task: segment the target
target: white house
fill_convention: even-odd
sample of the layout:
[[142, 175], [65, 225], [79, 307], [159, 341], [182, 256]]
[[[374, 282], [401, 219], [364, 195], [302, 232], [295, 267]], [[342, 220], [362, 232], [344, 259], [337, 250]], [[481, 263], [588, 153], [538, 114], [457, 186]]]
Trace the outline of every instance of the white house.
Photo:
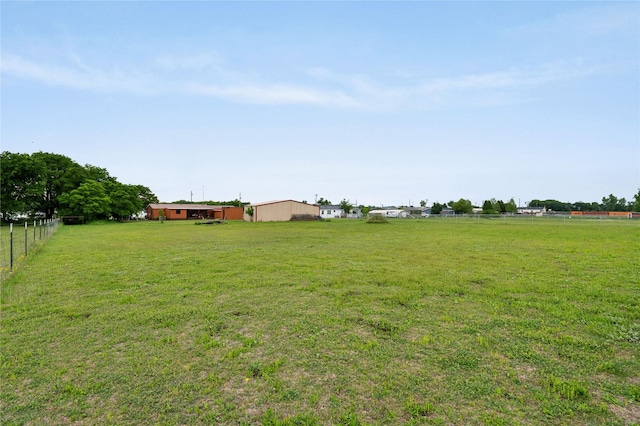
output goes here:
[[546, 211], [544, 207], [518, 207], [517, 214], [531, 215], [538, 216], [542, 216]]
[[320, 215], [323, 219], [338, 218], [346, 217], [347, 218], [353, 218], [357, 219], [362, 217], [362, 213], [361, 209], [357, 207], [353, 207], [345, 216], [344, 211], [340, 205], [320, 205]]
[[344, 212], [340, 205], [320, 205], [320, 214], [321, 218], [325, 219], [336, 218], [341, 218]]
[[407, 218], [407, 211], [400, 209], [377, 209], [369, 211], [368, 216], [380, 216], [390, 218]]
[[346, 218], [360, 219], [362, 216], [362, 210], [358, 207], [354, 207], [356, 206], [352, 207], [351, 211], [347, 212]]

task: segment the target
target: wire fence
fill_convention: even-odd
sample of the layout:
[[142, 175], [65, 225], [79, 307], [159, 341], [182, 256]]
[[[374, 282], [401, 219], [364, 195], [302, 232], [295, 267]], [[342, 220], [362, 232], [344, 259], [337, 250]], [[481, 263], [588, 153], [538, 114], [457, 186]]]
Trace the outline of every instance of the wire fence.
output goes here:
[[[634, 222], [639, 222], [640, 217], [637, 213], [630, 216], [626, 216], [618, 215], [614, 216], [602, 215], [575, 215], [561, 213], [557, 214], [535, 215], [512, 215], [508, 214], [498, 215], [476, 214], [438, 215], [430, 215], [426, 220], [444, 221], [475, 222], [501, 221], [507, 223], [560, 223], [569, 224], [586, 223], [609, 224], [620, 224]], [[425, 221], [425, 218], [420, 219]]]
[[[564, 213], [559, 213], [540, 215], [518, 214], [440, 214], [424, 216], [410, 215], [401, 217], [395, 216], [386, 216], [387, 219], [400, 220], [416, 220], [427, 221], [458, 222], [462, 223], [477, 222], [475, 223], [490, 222], [519, 223], [542, 223], [569, 224], [586, 223], [609, 224], [624, 224], [633, 222], [637, 223], [640, 222], [640, 213], [626, 213], [623, 215], [607, 215], [606, 213], [601, 215], [575, 215]], [[367, 219], [371, 216], [363, 216], [362, 219]]]
[[59, 219], [48, 219], [44, 220], [35, 220], [32, 222], [25, 222], [21, 225], [11, 224], [0, 227], [0, 275], [4, 276], [14, 270], [20, 262], [41, 244], [44, 242], [57, 230], [60, 223]]
[[[16, 268], [18, 264], [40, 245], [46, 241], [58, 228], [61, 223], [60, 219], [49, 219], [45, 220], [36, 220], [19, 225], [13, 224], [0, 226], [0, 276], [4, 277]], [[547, 221], [569, 223], [589, 222], [608, 223], [619, 223], [628, 222], [629, 218], [621, 216], [575, 216], [568, 214], [560, 214], [539, 216], [533, 215], [500, 215], [467, 214], [463, 215], [431, 215], [427, 218], [420, 219], [425, 220], [472, 222], [497, 221], [510, 222], [516, 221], [521, 222], [539, 223]], [[639, 220], [637, 214], [632, 214], [634, 223]]]

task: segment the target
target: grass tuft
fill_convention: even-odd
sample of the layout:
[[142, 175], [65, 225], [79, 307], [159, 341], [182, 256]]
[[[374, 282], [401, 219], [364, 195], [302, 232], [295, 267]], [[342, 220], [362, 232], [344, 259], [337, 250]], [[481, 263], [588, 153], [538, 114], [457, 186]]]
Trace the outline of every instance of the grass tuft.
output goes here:
[[548, 385], [551, 392], [555, 393], [568, 400], [572, 400], [580, 398], [587, 398], [589, 395], [588, 388], [582, 384], [572, 380], [561, 379], [551, 375], [548, 379]]
[[379, 215], [373, 215], [367, 219], [366, 223], [379, 224], [389, 223], [389, 221], [386, 217]]
[[411, 419], [419, 419], [428, 416], [434, 412], [434, 408], [431, 403], [427, 402], [420, 404], [414, 401], [413, 396], [405, 403], [404, 407], [410, 418]]

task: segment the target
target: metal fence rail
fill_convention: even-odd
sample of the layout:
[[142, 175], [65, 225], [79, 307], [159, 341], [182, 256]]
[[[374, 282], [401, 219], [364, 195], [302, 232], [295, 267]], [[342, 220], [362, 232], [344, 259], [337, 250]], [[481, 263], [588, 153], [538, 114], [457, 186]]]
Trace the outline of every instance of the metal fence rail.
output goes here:
[[12, 224], [0, 227], [0, 274], [4, 276], [14, 270], [19, 262], [26, 257], [38, 246], [48, 239], [57, 229], [59, 225], [59, 219], [48, 219], [46, 220], [35, 220], [32, 222], [25, 222], [21, 225]]
[[614, 222], [622, 223], [639, 220], [637, 218], [633, 219], [626, 216], [588, 215], [554, 214], [540, 215], [512, 215], [508, 214], [498, 215], [474, 214], [457, 214], [455, 215], [431, 215], [426, 219], [433, 220], [468, 221], [501, 221], [505, 222], [512, 221], [529, 222], [533, 223], [544, 222], [563, 222], [567, 223], [578, 222], [597, 222], [601, 223], [605, 222], [609, 223]]

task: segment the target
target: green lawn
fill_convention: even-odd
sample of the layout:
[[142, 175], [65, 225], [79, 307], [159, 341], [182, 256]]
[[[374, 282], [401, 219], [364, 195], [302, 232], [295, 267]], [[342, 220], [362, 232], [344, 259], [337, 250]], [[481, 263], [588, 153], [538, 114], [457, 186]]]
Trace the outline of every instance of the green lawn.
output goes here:
[[0, 225], [0, 280], [4, 280], [8, 274], [12, 271], [12, 265], [15, 269], [18, 265], [30, 252], [35, 250], [47, 240], [58, 228], [58, 222], [37, 222], [34, 227], [33, 221], [28, 221], [26, 230], [24, 224], [14, 224], [13, 227], [5, 224]]
[[395, 220], [387, 224], [369, 224], [364, 221], [334, 220], [329, 222], [245, 223], [194, 226], [193, 222], [156, 222], [63, 226], [2, 285], [1, 370], [1, 424], [347, 424], [626, 425], [640, 423], [640, 223], [633, 221], [507, 220], [426, 220]]

